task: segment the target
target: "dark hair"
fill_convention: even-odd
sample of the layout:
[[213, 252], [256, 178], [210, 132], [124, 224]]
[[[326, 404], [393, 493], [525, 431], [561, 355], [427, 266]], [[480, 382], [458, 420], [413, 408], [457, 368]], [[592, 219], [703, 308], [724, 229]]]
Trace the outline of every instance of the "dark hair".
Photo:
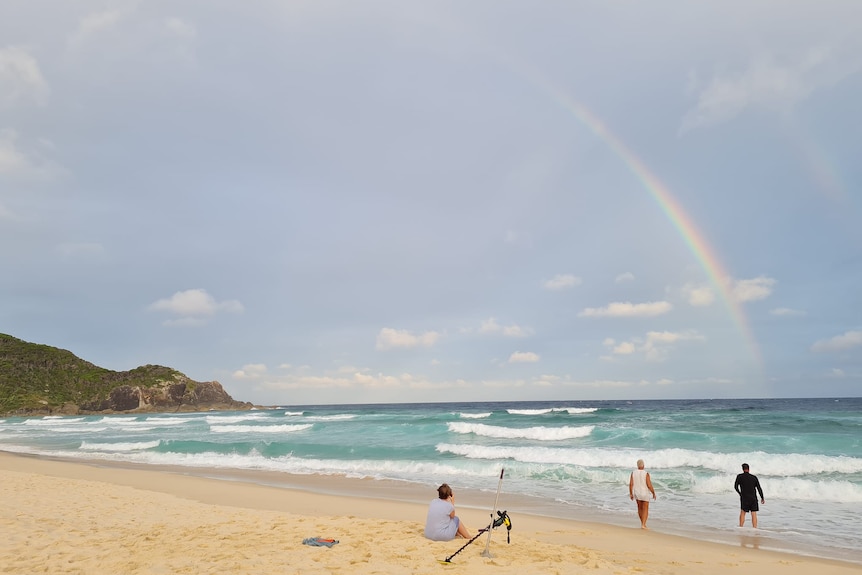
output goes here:
[[444, 483], [438, 489], [438, 494], [440, 499], [447, 499], [452, 496], [452, 489], [448, 484]]
[[742, 466], [742, 468], [745, 472], [745, 470], [749, 470], [749, 465], [747, 463], [743, 463]]

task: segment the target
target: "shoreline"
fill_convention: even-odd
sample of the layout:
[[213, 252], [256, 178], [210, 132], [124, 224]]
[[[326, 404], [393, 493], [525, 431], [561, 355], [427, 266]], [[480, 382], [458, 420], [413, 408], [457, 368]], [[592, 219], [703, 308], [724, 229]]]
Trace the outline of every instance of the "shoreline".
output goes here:
[[[326, 476], [287, 476], [277, 473], [118, 464], [87, 460], [61, 460], [0, 451], [0, 488], [6, 508], [0, 515], [0, 526], [16, 535], [0, 545], [0, 562], [12, 566], [10, 573], [28, 573], [53, 563], [57, 542], [45, 548], [44, 557], [33, 553], [33, 544], [54, 535], [72, 534], [81, 523], [91, 526], [67, 552], [77, 557], [64, 572], [155, 572], [144, 566], [148, 557], [179, 574], [186, 555], [197, 556], [197, 568], [206, 558], [213, 523], [226, 530], [237, 530], [246, 544], [216, 533], [217, 540], [242, 546], [224, 558], [228, 564], [244, 554], [272, 564], [272, 568], [298, 573], [339, 571], [338, 564], [306, 564], [322, 551], [345, 562], [344, 568], [354, 571], [367, 561], [380, 573], [439, 572], [439, 560], [451, 555], [465, 541], [431, 542], [422, 537], [423, 519], [434, 490], [420, 485]], [[511, 544], [506, 544], [506, 530], [494, 529], [490, 549], [495, 558], [483, 557], [484, 536], [460, 553], [452, 562], [468, 565], [471, 572], [515, 573], [514, 569], [551, 567], [562, 561], [593, 567], [599, 573], [617, 573], [622, 569], [669, 573], [724, 573], [729, 570], [781, 568], [785, 573], [819, 573], [840, 575], [858, 572], [859, 562], [766, 549], [769, 540], [748, 532], [737, 536], [736, 543], [707, 541], [656, 531], [524, 513], [519, 496], [505, 494], [501, 509], [508, 509], [512, 521]], [[494, 493], [458, 491], [458, 513], [473, 533], [488, 520], [489, 509], [481, 507]], [[113, 565], [108, 571], [99, 568], [122, 547], [121, 557], [151, 539], [163, 557], [154, 560], [151, 549], [134, 561], [137, 567]], [[341, 542], [329, 550], [300, 544], [303, 537], [334, 537]], [[166, 551], [179, 528], [187, 539], [177, 556]], [[297, 563], [285, 560], [299, 555], [306, 558]], [[216, 563], [211, 572], [223, 570], [224, 564]], [[111, 535], [119, 530], [128, 536], [117, 538]]]

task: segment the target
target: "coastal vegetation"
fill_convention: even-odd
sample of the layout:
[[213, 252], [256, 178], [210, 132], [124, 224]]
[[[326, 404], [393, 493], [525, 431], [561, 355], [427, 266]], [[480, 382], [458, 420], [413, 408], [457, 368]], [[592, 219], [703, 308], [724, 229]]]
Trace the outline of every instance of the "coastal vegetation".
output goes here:
[[5, 334], [0, 334], [0, 414], [31, 414], [92, 412], [194, 410], [221, 408], [239, 409], [251, 407], [251, 404], [234, 401], [217, 382], [195, 382], [175, 369], [157, 365], [144, 365], [128, 371], [112, 371], [79, 358], [70, 351], [46, 345], [27, 342]]

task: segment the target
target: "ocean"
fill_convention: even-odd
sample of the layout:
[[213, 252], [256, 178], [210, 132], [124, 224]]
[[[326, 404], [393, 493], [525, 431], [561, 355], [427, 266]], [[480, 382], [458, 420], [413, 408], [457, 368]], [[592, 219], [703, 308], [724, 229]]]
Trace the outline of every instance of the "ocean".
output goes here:
[[[635, 506], [628, 496], [628, 478], [638, 459], [644, 459], [659, 498], [651, 503], [649, 526], [654, 530], [707, 540], [862, 562], [862, 398], [778, 399], [521, 402], [296, 406], [233, 412], [0, 418], [0, 450], [105, 464], [139, 464], [177, 467], [188, 473], [227, 478], [234, 472], [244, 472], [243, 479], [290, 487], [292, 475], [377, 479], [381, 485], [407, 485], [427, 490], [429, 502], [444, 481], [460, 493], [459, 505], [490, 510], [504, 469], [499, 508], [507, 509], [516, 529], [518, 512], [639, 527]], [[739, 501], [732, 484], [744, 461], [759, 478], [767, 500], [758, 513], [760, 529], [738, 528]]]

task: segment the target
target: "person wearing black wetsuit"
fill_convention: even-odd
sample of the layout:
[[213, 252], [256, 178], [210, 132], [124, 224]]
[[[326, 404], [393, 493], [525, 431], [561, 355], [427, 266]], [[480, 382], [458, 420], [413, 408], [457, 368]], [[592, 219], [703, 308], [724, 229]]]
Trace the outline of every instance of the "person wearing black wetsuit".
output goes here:
[[742, 467], [743, 473], [737, 475], [734, 487], [735, 491], [739, 494], [741, 509], [739, 519], [739, 527], [743, 527], [745, 519], [746, 513], [751, 512], [752, 526], [756, 529], [758, 524], [757, 518], [758, 504], [758, 493], [760, 497], [760, 503], [765, 503], [763, 492], [757, 477], [749, 472], [749, 465], [743, 462]]

